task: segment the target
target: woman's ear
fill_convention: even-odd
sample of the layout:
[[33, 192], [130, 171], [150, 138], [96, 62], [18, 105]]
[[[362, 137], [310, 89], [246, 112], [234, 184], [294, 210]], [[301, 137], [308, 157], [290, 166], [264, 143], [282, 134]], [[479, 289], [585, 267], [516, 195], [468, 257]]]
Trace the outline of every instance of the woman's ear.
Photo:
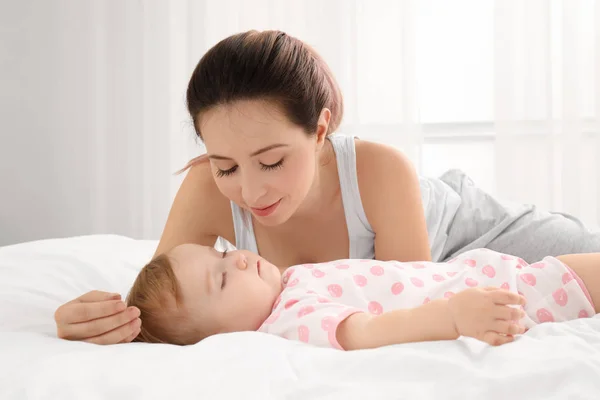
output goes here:
[[320, 151], [324, 144], [326, 137], [328, 133], [328, 129], [331, 116], [331, 112], [328, 108], [323, 108], [319, 117], [316, 134], [317, 142], [316, 141], [317, 146], [316, 151]]

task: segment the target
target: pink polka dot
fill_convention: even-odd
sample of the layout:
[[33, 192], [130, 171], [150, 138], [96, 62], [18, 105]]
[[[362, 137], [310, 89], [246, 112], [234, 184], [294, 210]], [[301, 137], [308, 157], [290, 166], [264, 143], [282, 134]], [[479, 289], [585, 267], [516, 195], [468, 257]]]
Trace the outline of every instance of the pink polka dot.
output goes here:
[[413, 285], [417, 287], [422, 287], [424, 286], [424, 282], [420, 279], [415, 277], [411, 277], [410, 279]]
[[316, 278], [321, 278], [325, 276], [325, 273], [322, 271], [318, 269], [314, 269], [312, 272], [312, 275]]
[[496, 273], [496, 271], [494, 267], [490, 265], [487, 265], [482, 268], [482, 273], [488, 277], [491, 278], [495, 277]]
[[287, 285], [288, 287], [292, 287], [296, 286], [299, 282], [299, 279], [297, 278], [292, 279], [294, 280], [289, 281]]
[[546, 267], [546, 264], [543, 262], [536, 262], [538, 263], [531, 264], [530, 267], [533, 268], [542, 269]]
[[447, 275], [450, 277], [454, 277], [457, 273], [457, 271], [450, 271], [446, 273], [448, 274]]
[[446, 292], [444, 294], [444, 298], [450, 298], [455, 295], [455, 293], [451, 291]]
[[391, 291], [393, 295], [398, 295], [403, 292], [404, 288], [404, 286], [402, 282], [397, 282], [393, 284], [391, 288]]
[[304, 325], [300, 325], [298, 328], [298, 336], [299, 340], [305, 343], [308, 343], [309, 339], [309, 329], [308, 327]]
[[341, 265], [336, 265], [336, 268], [339, 269], [349, 269], [349, 265], [347, 264], [339, 264]]
[[298, 300], [296, 299], [290, 299], [285, 303], [284, 308], [287, 309], [291, 308], [294, 304], [298, 303]]
[[562, 280], [563, 284], [566, 284], [572, 280], [573, 280], [573, 277], [571, 273], [569, 272], [565, 272], [562, 276]]
[[441, 282], [446, 280], [446, 278], [441, 275], [437, 274], [434, 274], [432, 277], [433, 280], [437, 282]]
[[311, 313], [315, 311], [314, 307], [309, 305], [301, 308], [298, 312], [297, 316], [300, 318]]
[[284, 274], [282, 278], [282, 282], [285, 284], [287, 284], [288, 281], [291, 274], [292, 274], [292, 270], [290, 269], [288, 269]]
[[382, 276], [384, 273], [384, 269], [379, 265], [375, 265], [370, 268], [371, 275], [372, 274], [376, 276]]
[[468, 278], [465, 280], [465, 284], [470, 287], [474, 287], [478, 286], [478, 281], [472, 278]]
[[544, 308], [540, 308], [536, 313], [537, 319], [538, 319], [540, 323], [550, 322], [554, 322], [554, 318], [550, 311]]
[[342, 296], [343, 292], [343, 290], [341, 286], [337, 284], [329, 284], [327, 288], [332, 297], [334, 297], [338, 298]]
[[430, 302], [431, 301], [429, 297], [426, 297], [423, 302], [423, 304], [426, 304]]
[[582, 310], [579, 311], [578, 316], [580, 318], [589, 318], [589, 315], [587, 311], [582, 309]]
[[477, 264], [475, 260], [471, 259], [468, 259], [464, 261], [465, 264], [471, 267], [476, 267]]
[[425, 267], [425, 265], [421, 263], [413, 263], [412, 266], [414, 269], [424, 269]]
[[371, 301], [368, 305], [368, 309], [370, 313], [375, 315], [379, 315], [383, 312], [383, 308], [381, 304], [375, 301]]
[[510, 290], [510, 286], [508, 282], [505, 282], [499, 287], [505, 290]]
[[327, 303], [331, 301], [327, 298], [319, 296], [317, 299], [318, 302], [321, 303]]
[[304, 264], [304, 267], [308, 269], [310, 269], [314, 268], [314, 264]]
[[568, 297], [567, 293], [563, 288], [559, 288], [553, 293], [553, 297], [555, 301], [559, 306], [563, 306], [564, 307], [568, 302]]
[[524, 267], [528, 266], [528, 263], [522, 259], [521, 258], [517, 258], [518, 265], [522, 267]]
[[530, 286], [535, 286], [537, 281], [536, 282], [536, 278], [533, 274], [529, 273], [524, 273], [526, 274], [521, 274], [520, 277], [523, 282]]
[[322, 318], [321, 325], [322, 329], [326, 331], [330, 331], [334, 330], [336, 325], [336, 321], [334, 317], [329, 316]]
[[356, 285], [360, 287], [365, 287], [367, 284], [367, 278], [364, 276], [360, 274], [358, 274], [353, 276], [353, 279]]
[[275, 322], [279, 317], [280, 315], [280, 311], [278, 311], [278, 312], [270, 314], [268, 318], [263, 322], [266, 324], [271, 324]]
[[513, 260], [514, 258], [514, 257], [507, 255], [503, 255], [505, 254], [501, 255], [501, 259], [506, 261]]

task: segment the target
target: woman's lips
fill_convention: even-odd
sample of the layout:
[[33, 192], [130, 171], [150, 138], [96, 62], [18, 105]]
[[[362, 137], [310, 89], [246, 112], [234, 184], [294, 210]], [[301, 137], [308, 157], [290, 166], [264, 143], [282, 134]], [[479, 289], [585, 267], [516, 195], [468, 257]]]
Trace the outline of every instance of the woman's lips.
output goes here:
[[258, 216], [265, 217], [273, 213], [281, 202], [281, 199], [276, 202], [266, 207], [262, 208], [257, 208], [251, 207], [252, 212]]

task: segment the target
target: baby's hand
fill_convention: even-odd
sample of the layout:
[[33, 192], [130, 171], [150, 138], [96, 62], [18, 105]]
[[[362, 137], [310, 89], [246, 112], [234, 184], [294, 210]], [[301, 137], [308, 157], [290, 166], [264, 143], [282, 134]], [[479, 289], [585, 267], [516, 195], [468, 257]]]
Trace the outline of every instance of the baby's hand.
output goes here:
[[523, 333], [526, 329], [517, 323], [526, 314], [520, 309], [510, 307], [510, 305], [524, 305], [526, 300], [523, 296], [498, 288], [488, 287], [490, 288], [470, 288], [460, 292], [449, 299], [448, 306], [457, 331], [459, 335], [473, 337], [493, 345], [500, 345], [514, 341], [514, 335]]

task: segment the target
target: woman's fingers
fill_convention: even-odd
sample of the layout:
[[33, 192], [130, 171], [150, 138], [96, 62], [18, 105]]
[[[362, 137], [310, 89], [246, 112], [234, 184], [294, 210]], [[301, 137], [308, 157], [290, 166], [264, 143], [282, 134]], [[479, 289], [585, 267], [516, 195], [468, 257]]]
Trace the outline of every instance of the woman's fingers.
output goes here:
[[125, 303], [120, 300], [108, 300], [110, 301], [88, 302], [80, 302], [68, 303], [60, 307], [55, 314], [55, 319], [58, 325], [65, 325], [81, 323], [113, 315], [123, 311], [126, 307]]
[[[139, 317], [140, 311], [135, 307], [130, 307], [130, 308], [112, 315], [83, 322], [59, 326], [59, 337], [71, 340], [78, 340], [90, 338], [105, 334], [118, 328], [126, 324]], [[88, 303], [87, 306], [96, 306], [101, 303]], [[121, 341], [125, 336], [120, 339]]]
[[119, 342], [120, 343], [129, 343], [133, 341], [139, 334], [141, 330], [141, 323], [139, 327], [132, 333], [127, 337]]
[[135, 332], [139, 332], [141, 325], [141, 321], [138, 317], [128, 323], [110, 331], [97, 336], [85, 339], [83, 341], [90, 343], [105, 345], [108, 344], [115, 344], [120, 343], [131, 336]]
[[86, 293], [83, 295], [71, 301], [74, 302], [97, 302], [109, 300], [120, 300], [122, 296], [118, 293], [113, 293], [101, 291], [94, 290]]

